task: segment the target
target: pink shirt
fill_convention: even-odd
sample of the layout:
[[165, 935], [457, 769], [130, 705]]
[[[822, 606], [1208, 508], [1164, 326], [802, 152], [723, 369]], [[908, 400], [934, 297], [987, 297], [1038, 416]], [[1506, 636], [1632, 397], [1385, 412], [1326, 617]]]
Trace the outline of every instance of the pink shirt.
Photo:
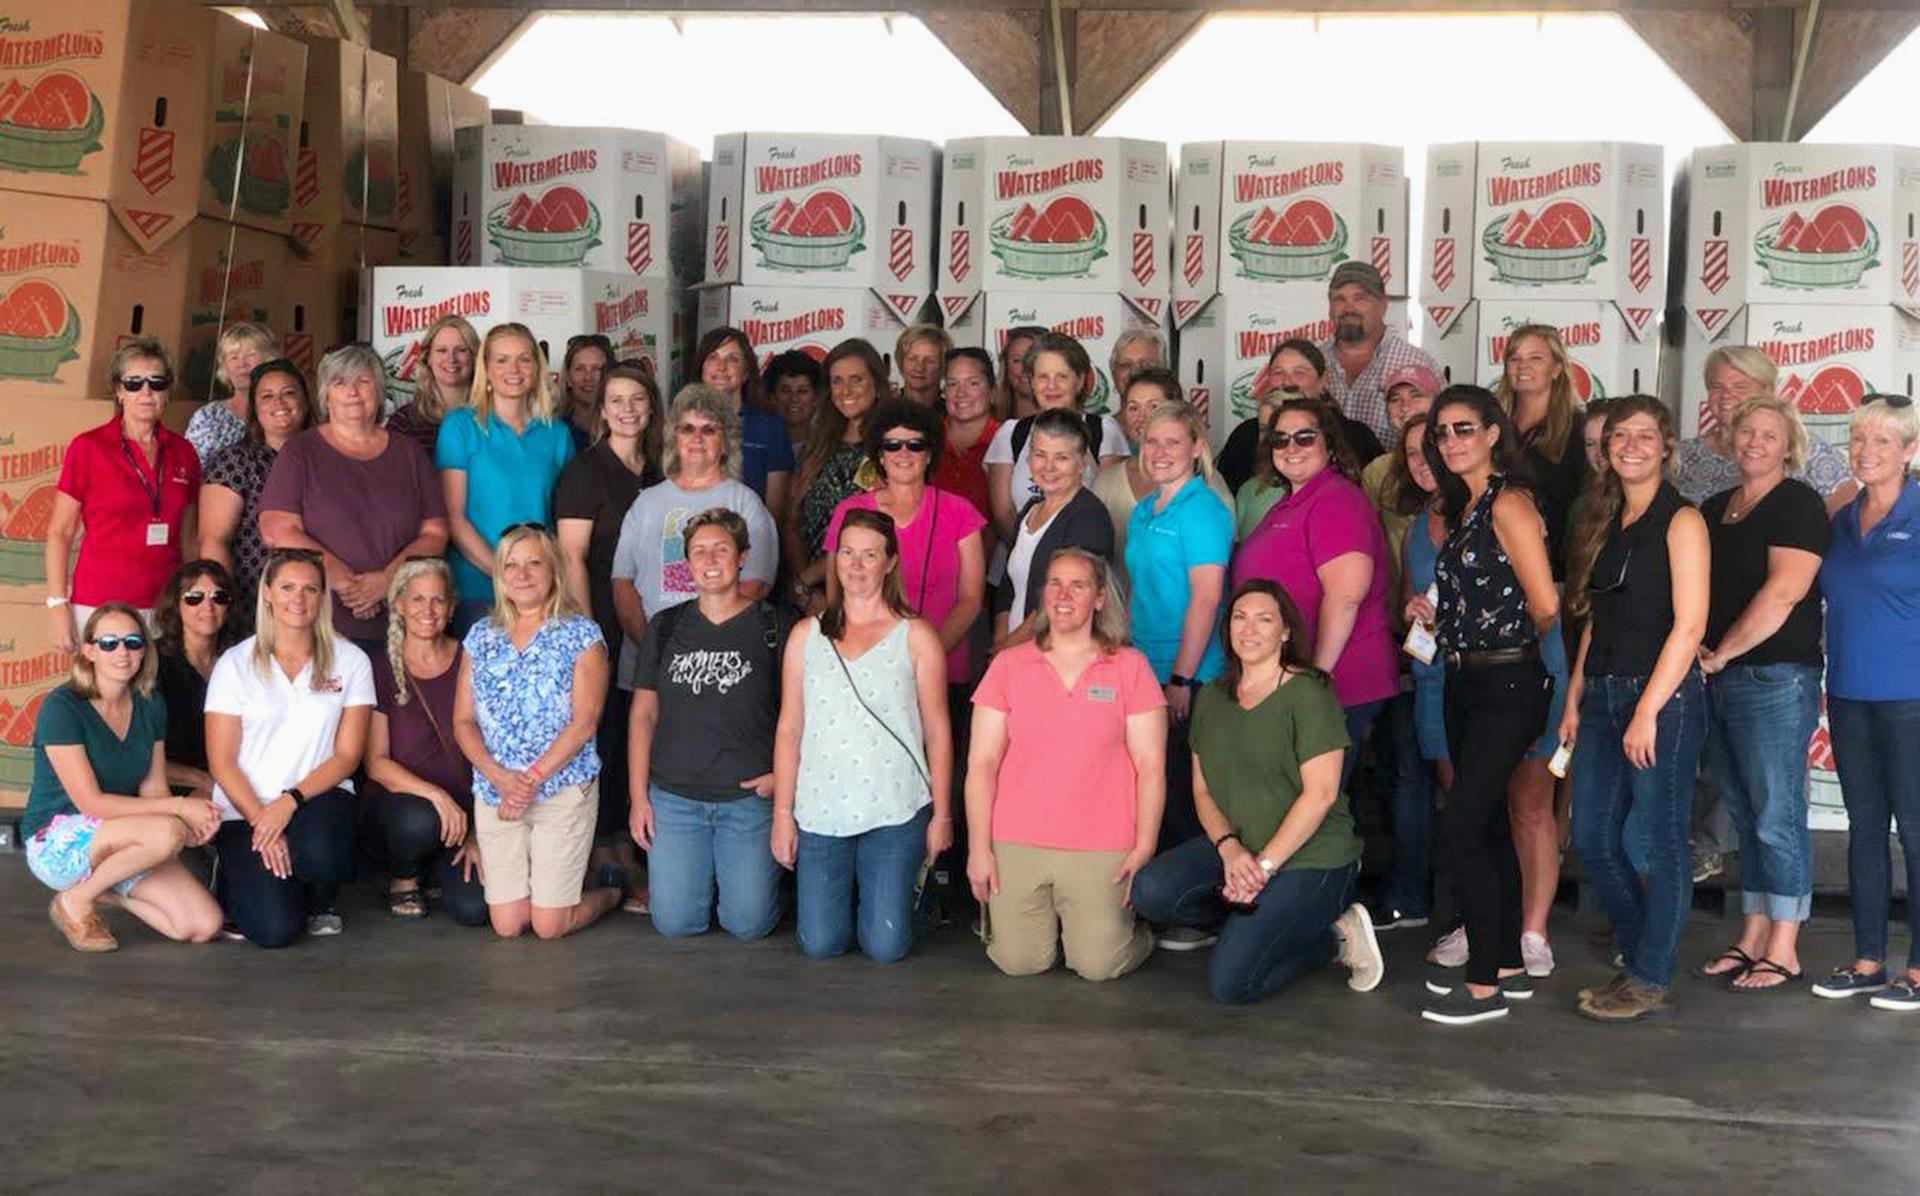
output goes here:
[[1315, 636], [1324, 591], [1317, 569], [1347, 553], [1365, 553], [1373, 562], [1373, 576], [1345, 648], [1331, 670], [1334, 693], [1344, 708], [1388, 698], [1398, 693], [1397, 662], [1388, 605], [1391, 575], [1380, 518], [1362, 488], [1329, 468], [1277, 502], [1237, 550], [1231, 571], [1234, 586], [1254, 577], [1274, 580], [1286, 591], [1299, 609], [1309, 643]]
[[[965, 497], [949, 490], [928, 486], [920, 508], [911, 522], [896, 529], [900, 548], [903, 586], [908, 603], [937, 630], [958, 603], [960, 578], [959, 542], [985, 527], [986, 520]], [[841, 501], [834, 510], [823, 541], [825, 553], [836, 552], [838, 532], [848, 510], [878, 510], [875, 492], [860, 492]], [[967, 638], [947, 654], [948, 681], [955, 684], [973, 677]]]
[[973, 696], [974, 703], [1006, 713], [1008, 744], [998, 772], [991, 830], [993, 841], [1073, 851], [1129, 851], [1134, 847], [1137, 815], [1136, 772], [1126, 745], [1127, 717], [1166, 706], [1164, 694], [1144, 654], [1127, 647], [1088, 666], [1069, 692], [1034, 641], [1027, 641], [994, 657]]

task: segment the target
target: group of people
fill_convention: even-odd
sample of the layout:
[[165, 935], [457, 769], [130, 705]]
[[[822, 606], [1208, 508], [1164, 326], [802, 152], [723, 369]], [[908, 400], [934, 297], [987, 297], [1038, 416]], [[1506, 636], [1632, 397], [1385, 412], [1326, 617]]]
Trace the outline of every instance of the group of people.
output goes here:
[[[1013, 329], [993, 355], [916, 324], [886, 354], [863, 339], [765, 360], [737, 328], [706, 332], [671, 403], [648, 362], [617, 360], [604, 337], [574, 337], [555, 364], [524, 325], [432, 327], [407, 397], [364, 345], [332, 349], [309, 381], [259, 325], [229, 325], [217, 346], [223, 388], [178, 437], [159, 421], [175, 375], [165, 346], [136, 339], [114, 354], [115, 418], [69, 445], [47, 546], [48, 619], [74, 670], [42, 704], [23, 840], [60, 932], [78, 950], [111, 950], [104, 903], [182, 941], [232, 935], [270, 948], [341, 931], [340, 886], [374, 867], [391, 914], [560, 938], [622, 908], [669, 934], [770, 935], [791, 903], [802, 952], [899, 960], [940, 914], [942, 876], [1000, 970], [1118, 978], [1162, 950], [1210, 948], [1207, 988], [1220, 1002], [1256, 1001], [1336, 959], [1358, 992], [1382, 982], [1378, 930], [1429, 924], [1436, 825], [1458, 921], [1434, 944], [1426, 1019], [1456, 1025], [1502, 1016], [1554, 968], [1548, 931], [1570, 803], [1571, 841], [1615, 925], [1617, 975], [1578, 996], [1589, 1017], [1633, 1021], [1668, 1006], [1691, 892], [1694, 789], [1701, 765], [1737, 834], [1744, 919], [1739, 941], [1696, 971], [1746, 993], [1800, 978], [1796, 934], [1811, 905], [1805, 752], [1824, 698], [1850, 817], [1857, 956], [1813, 991], [1920, 1008], [1920, 967], [1888, 969], [1888, 825], [1910, 814], [1920, 689], [1900, 663], [1920, 657], [1920, 486], [1909, 478], [1920, 422], [1903, 396], [1873, 397], [1856, 413], [1847, 457], [1813, 445], [1758, 351], [1724, 348], [1707, 363], [1709, 434], [1682, 443], [1666, 405], [1641, 395], [1578, 406], [1565, 347], [1551, 327], [1517, 329], [1496, 388], [1444, 383], [1430, 359], [1389, 330], [1378, 271], [1347, 262], [1330, 279], [1331, 342], [1286, 341], [1272, 351], [1258, 408], [1215, 452], [1154, 331], [1127, 332], [1108, 360], [1118, 416], [1084, 410], [1099, 374], [1080, 342], [1040, 327]], [[1364, 759], [1386, 804], [1395, 846], [1378, 898], [1357, 901], [1361, 850], [1349, 796]]]

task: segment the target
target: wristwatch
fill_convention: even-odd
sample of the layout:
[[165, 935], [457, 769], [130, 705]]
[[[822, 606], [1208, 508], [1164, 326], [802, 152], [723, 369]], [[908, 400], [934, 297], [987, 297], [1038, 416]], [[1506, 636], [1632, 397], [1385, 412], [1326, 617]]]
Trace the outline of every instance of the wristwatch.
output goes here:
[[1257, 857], [1257, 863], [1262, 872], [1270, 878], [1277, 870], [1277, 865], [1271, 860], [1263, 855]]
[[44, 598], [45, 607], [50, 610], [55, 609], [69, 605], [70, 600], [67, 596], [49, 595]]
[[1200, 685], [1193, 678], [1178, 674], [1169, 674], [1169, 684], [1190, 689], [1197, 689]]
[[296, 786], [289, 786], [281, 792], [292, 797], [297, 808], [303, 806], [308, 800], [307, 796]]

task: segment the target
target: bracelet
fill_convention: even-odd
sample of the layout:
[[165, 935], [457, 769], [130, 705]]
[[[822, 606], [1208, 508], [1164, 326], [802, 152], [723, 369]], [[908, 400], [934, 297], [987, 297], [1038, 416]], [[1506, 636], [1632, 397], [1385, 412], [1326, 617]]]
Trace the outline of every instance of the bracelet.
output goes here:
[[1244, 844], [1237, 832], [1230, 830], [1213, 841], [1216, 851], [1225, 841], [1232, 840]]
[[953, 820], [952, 816], [948, 815], [942, 815], [940, 816], [934, 816], [931, 821], [938, 822], [944, 822], [951, 823]]

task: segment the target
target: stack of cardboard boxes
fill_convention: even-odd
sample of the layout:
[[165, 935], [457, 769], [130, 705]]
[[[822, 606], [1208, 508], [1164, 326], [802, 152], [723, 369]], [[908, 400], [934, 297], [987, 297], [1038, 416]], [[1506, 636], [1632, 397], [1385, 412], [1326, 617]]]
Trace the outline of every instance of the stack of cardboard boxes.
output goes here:
[[1528, 323], [1557, 327], [1572, 361], [1576, 400], [1655, 391], [1658, 383], [1661, 314], [1666, 291], [1665, 234], [1668, 193], [1660, 147], [1612, 142], [1477, 142], [1429, 147], [1421, 256], [1421, 346], [1440, 362], [1449, 380], [1492, 386], [1503, 373], [1505, 348], [1512, 330]]
[[1040, 326], [1075, 336], [1086, 346], [1097, 375], [1086, 409], [1113, 414], [1121, 406], [1107, 372], [1113, 343], [1130, 326], [1164, 330], [1169, 308], [1168, 251], [1169, 159], [1165, 143], [1116, 137], [965, 138], [946, 145], [942, 186], [940, 304], [955, 342], [980, 346], [997, 355], [1011, 327]]
[[1256, 414], [1268, 358], [1281, 342], [1295, 337], [1323, 343], [1331, 338], [1327, 285], [1334, 268], [1346, 260], [1368, 261], [1379, 269], [1390, 295], [1389, 328], [1406, 335], [1408, 209], [1402, 149], [1374, 145], [1271, 142], [1203, 142], [1183, 144], [1175, 200], [1173, 244], [1173, 316], [1181, 330], [1180, 373], [1191, 401], [1206, 413], [1214, 446], [1219, 448], [1237, 423]]
[[698, 331], [731, 324], [745, 331], [765, 364], [774, 354], [797, 349], [822, 359], [841, 339], [865, 337], [890, 361], [899, 330], [923, 317], [933, 292], [935, 191], [938, 154], [929, 141], [893, 137], [737, 132], [715, 137], [703, 240], [706, 284], [699, 296]]

